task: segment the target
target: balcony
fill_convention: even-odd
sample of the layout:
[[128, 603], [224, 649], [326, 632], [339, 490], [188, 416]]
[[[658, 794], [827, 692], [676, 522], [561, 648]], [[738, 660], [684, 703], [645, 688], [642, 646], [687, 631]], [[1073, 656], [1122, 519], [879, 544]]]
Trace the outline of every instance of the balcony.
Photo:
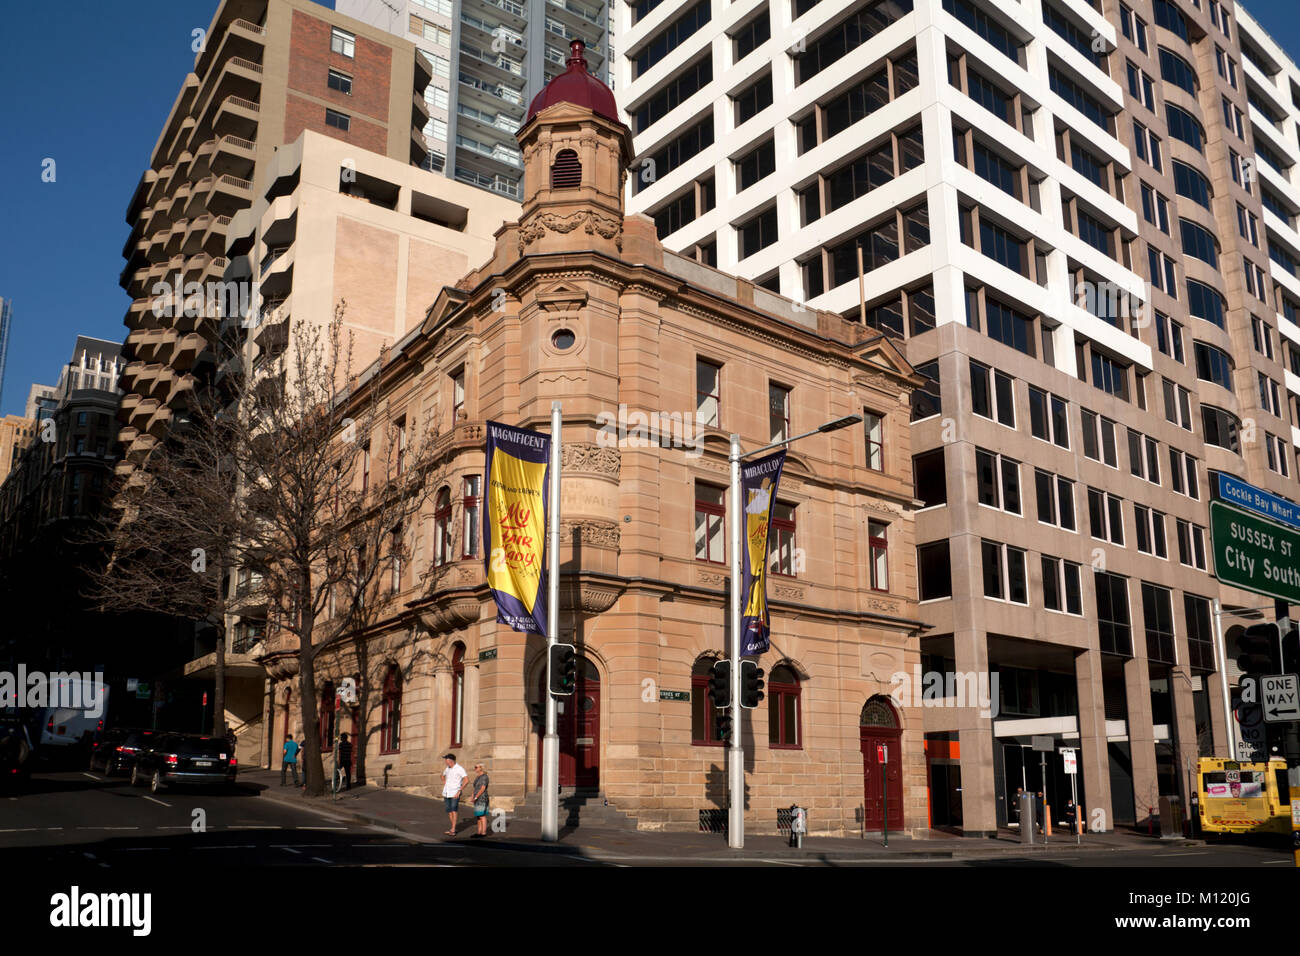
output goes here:
[[524, 75], [522, 63], [504, 56], [496, 54], [462, 40], [460, 47], [462, 55], [462, 63], [480, 72], [484, 78], [495, 82], [510, 81], [518, 82]]
[[507, 196], [516, 200], [521, 200], [522, 191], [519, 183], [502, 176], [491, 176], [458, 166], [455, 171], [455, 179], [460, 182]]
[[294, 253], [292, 245], [272, 248], [261, 264], [259, 288], [265, 300], [285, 297], [291, 292], [294, 261]]
[[[191, 391], [196, 385], [196, 377], [187, 371], [175, 377], [166, 399], [168, 405], [175, 406], [179, 398], [185, 393]], [[204, 349], [200, 348], [197, 354], [201, 354]]]
[[230, 215], [237, 211], [250, 205], [253, 199], [253, 186], [251, 182], [229, 175], [215, 177], [208, 196], [207, 207], [216, 215]]
[[260, 114], [260, 107], [257, 102], [232, 95], [226, 97], [217, 108], [212, 125], [213, 130], [220, 136], [230, 135], [249, 141], [255, 140]]
[[163, 251], [169, 258], [173, 255], [183, 254], [186, 234], [190, 224], [190, 220], [183, 218], [176, 220], [166, 232], [160, 231], [159, 236], [164, 240]]
[[522, 118], [524, 106], [522, 94], [505, 84], [485, 82], [462, 71], [457, 75], [462, 89], [462, 94], [468, 93], [470, 101], [491, 110], [504, 111], [517, 114]]
[[126, 449], [126, 458], [135, 465], [143, 465], [149, 455], [157, 444], [157, 439], [150, 435], [141, 432]]
[[150, 418], [146, 425], [146, 432], [151, 436], [157, 439], [164, 439], [173, 420], [173, 410], [165, 404], [161, 404]]
[[562, 18], [566, 18], [581, 26], [592, 25], [603, 28], [601, 18], [587, 10], [580, 5], [569, 0], [546, 0], [547, 7], [557, 11]]
[[[466, 0], [465, 6], [477, 7], [490, 15], [506, 20], [519, 32], [523, 32], [527, 26], [526, 11], [524, 5], [513, 0]], [[504, 19], [500, 16], [505, 13]]]
[[198, 254], [202, 249], [202, 240], [204, 233], [211, 221], [212, 217], [206, 213], [186, 222], [185, 234], [179, 251], [190, 256]]
[[157, 398], [142, 395], [141, 400], [133, 408], [128, 419], [128, 425], [143, 432], [147, 430], [147, 424], [160, 404]]
[[215, 152], [215, 139], [209, 139], [195, 149], [194, 158], [189, 168], [188, 177], [192, 182], [205, 178], [213, 173], [211, 167]]
[[490, 47], [498, 37], [510, 44], [518, 48], [519, 55], [523, 56], [524, 40], [520, 34], [499, 23], [484, 21], [462, 10], [460, 17], [461, 23], [469, 27], [471, 42], [486, 44]]
[[231, 221], [232, 217], [228, 215], [218, 215], [211, 218], [203, 234], [201, 241], [201, 248], [213, 255], [217, 255], [225, 252], [227, 229]]
[[456, 135], [456, 146], [477, 155], [515, 169], [522, 170], [523, 166], [522, 160], [517, 151], [501, 145], [492, 146], [462, 135]]
[[212, 145], [210, 169], [213, 174], [229, 174], [245, 180], [251, 177], [256, 162], [256, 145], [254, 141], [231, 135], [226, 135], [209, 141]]
[[[170, 360], [171, 366], [179, 372], [186, 373], [191, 369], [198, 355], [202, 353], [207, 346], [207, 340], [202, 334], [194, 332], [183, 334], [177, 334], [171, 353]], [[178, 381], [174, 379], [166, 400], [168, 404], [172, 404], [173, 395], [177, 392]]]

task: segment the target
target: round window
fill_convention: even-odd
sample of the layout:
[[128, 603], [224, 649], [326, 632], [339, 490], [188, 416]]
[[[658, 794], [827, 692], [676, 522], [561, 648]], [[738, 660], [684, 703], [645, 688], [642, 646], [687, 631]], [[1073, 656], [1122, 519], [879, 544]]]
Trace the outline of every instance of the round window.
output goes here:
[[595, 708], [595, 699], [589, 696], [584, 696], [581, 705], [581, 710], [585, 713], [589, 712]]
[[575, 334], [570, 330], [566, 329], [562, 329], [557, 331], [553, 334], [552, 341], [553, 346], [558, 350], [562, 351], [567, 350], [573, 346], [576, 340]]

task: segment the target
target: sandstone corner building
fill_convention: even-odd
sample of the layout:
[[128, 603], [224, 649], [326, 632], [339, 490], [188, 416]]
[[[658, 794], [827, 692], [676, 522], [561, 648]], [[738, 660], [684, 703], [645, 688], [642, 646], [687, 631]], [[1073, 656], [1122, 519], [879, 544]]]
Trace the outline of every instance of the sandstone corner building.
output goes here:
[[[711, 665], [726, 649], [728, 433], [737, 432], [750, 450], [847, 415], [865, 414], [867, 424], [791, 444], [773, 517], [768, 594], [773, 646], [760, 662], [767, 672], [767, 699], [740, 723], [746, 747], [747, 827], [774, 833], [780, 811], [795, 803], [808, 808], [810, 831], [843, 834], [880, 829], [886, 786], [890, 830], [928, 828], [927, 783], [920, 707], [891, 700], [891, 675], [920, 666], [915, 589], [910, 433], [911, 403], [923, 381], [887, 336], [832, 313], [814, 310], [662, 248], [649, 217], [624, 214], [623, 200], [632, 146], [610, 91], [590, 74], [577, 42], [565, 70], [536, 97], [517, 136], [525, 167], [522, 213], [497, 231], [493, 258], [435, 299], [423, 324], [399, 341], [381, 372], [369, 379], [391, 421], [416, 413], [442, 435], [439, 486], [419, 520], [403, 530], [412, 557], [383, 588], [387, 614], [363, 637], [365, 670], [350, 639], [345, 650], [326, 648], [317, 662], [322, 741], [346, 731], [364, 748], [370, 776], [436, 793], [444, 753], [455, 750], [463, 766], [482, 759], [492, 776], [493, 804], [520, 814], [536, 813], [545, 656], [543, 639], [499, 626], [485, 580], [481, 538], [485, 420], [547, 430], [552, 399], [564, 402], [560, 638], [579, 647], [577, 693], [561, 705], [561, 787], [606, 798], [618, 815], [642, 828], [719, 828], [726, 811], [726, 757], [705, 687]], [[295, 649], [284, 634], [267, 634], [267, 761], [288, 732], [301, 733]], [[369, 689], [367, 710], [335, 711], [335, 687], [350, 676]], [[886, 769], [876, 763], [877, 746], [889, 747]]]

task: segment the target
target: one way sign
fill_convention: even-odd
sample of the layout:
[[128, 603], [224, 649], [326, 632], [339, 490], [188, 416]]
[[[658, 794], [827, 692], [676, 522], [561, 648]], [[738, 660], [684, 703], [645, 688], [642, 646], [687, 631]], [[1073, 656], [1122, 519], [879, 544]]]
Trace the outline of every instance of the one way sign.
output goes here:
[[1260, 702], [1262, 706], [1265, 721], [1278, 722], [1300, 720], [1300, 676], [1293, 674], [1269, 675], [1260, 677]]

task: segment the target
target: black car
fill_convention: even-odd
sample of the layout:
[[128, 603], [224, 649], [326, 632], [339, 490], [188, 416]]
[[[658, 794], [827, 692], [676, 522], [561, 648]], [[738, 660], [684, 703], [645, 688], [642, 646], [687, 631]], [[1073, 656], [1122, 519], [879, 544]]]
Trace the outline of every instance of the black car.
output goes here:
[[133, 766], [138, 755], [149, 748], [151, 740], [162, 735], [152, 730], [137, 730], [120, 728], [104, 732], [94, 745], [89, 762], [89, 768], [92, 772], [100, 768], [109, 776], [128, 773]]
[[15, 717], [0, 715], [0, 788], [18, 787], [30, 776], [33, 760], [33, 748], [31, 742], [31, 735], [21, 720]]
[[131, 784], [136, 785], [148, 784], [154, 793], [173, 785], [222, 785], [233, 787], [236, 781], [237, 763], [232, 746], [226, 738], [181, 734], [154, 735], [147, 750], [137, 754], [131, 772]]

